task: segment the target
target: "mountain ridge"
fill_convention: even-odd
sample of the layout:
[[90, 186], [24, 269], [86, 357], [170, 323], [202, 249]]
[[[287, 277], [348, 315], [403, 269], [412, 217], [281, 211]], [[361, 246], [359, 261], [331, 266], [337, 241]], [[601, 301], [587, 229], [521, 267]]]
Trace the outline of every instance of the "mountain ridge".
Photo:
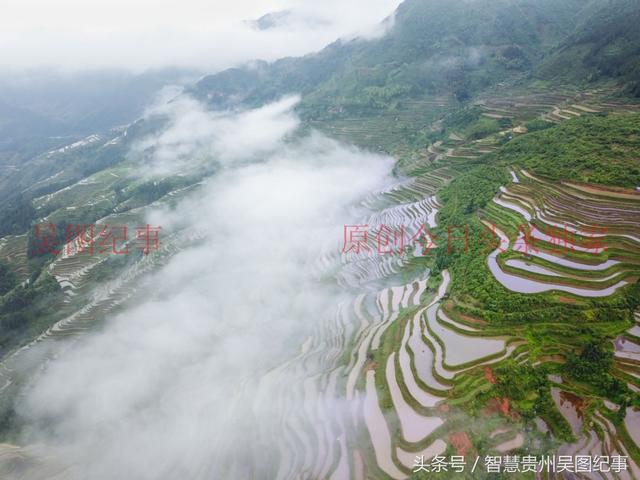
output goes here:
[[[600, 16], [619, 17], [620, 4], [638, 14], [640, 8], [632, 1], [612, 0], [602, 7], [597, 2], [509, 0], [492, 1], [482, 0], [447, 2], [440, 0], [406, 0], [397, 8], [394, 25], [382, 38], [371, 40], [336, 41], [319, 52], [298, 58], [285, 58], [272, 63], [258, 62], [205, 77], [187, 92], [217, 108], [227, 108], [241, 105], [258, 106], [289, 93], [299, 93], [303, 95], [300, 111], [305, 118], [325, 117], [337, 109], [352, 115], [368, 115], [391, 108], [396, 101], [431, 95], [451, 94], [461, 102], [466, 102], [487, 88], [505, 81], [527, 82], [533, 79], [556, 82], [569, 78], [575, 82], [576, 75], [570, 75], [573, 64], [563, 57], [587, 34]], [[600, 75], [584, 75], [577, 80], [584, 81], [615, 79], [628, 82], [630, 74], [616, 75], [603, 70]], [[617, 34], [623, 40], [632, 34], [626, 29]], [[589, 64], [586, 69], [592, 73], [599, 67]]]

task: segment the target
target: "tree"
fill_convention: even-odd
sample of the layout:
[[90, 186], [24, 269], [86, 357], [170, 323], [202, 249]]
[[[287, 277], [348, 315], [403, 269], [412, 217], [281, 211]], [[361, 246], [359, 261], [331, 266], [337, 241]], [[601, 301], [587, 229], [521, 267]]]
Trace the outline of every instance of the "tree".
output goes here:
[[16, 286], [18, 280], [14, 272], [9, 264], [4, 260], [0, 258], [0, 296], [4, 295]]

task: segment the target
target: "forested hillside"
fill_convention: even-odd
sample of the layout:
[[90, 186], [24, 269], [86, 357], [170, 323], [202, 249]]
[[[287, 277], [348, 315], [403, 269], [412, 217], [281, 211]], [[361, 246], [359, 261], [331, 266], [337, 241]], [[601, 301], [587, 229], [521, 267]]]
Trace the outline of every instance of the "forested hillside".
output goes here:
[[636, 0], [605, 0], [591, 5], [585, 11], [585, 15], [576, 28], [552, 53], [548, 59], [540, 66], [539, 73], [540, 77], [558, 80], [581, 82], [593, 82], [605, 79], [613, 79], [626, 85], [626, 91], [636, 97], [640, 96], [640, 27], [640, 10]]
[[260, 63], [205, 77], [192, 92], [217, 107], [241, 102], [250, 105], [258, 105], [287, 93], [301, 93], [305, 96], [300, 111], [311, 118], [351, 115], [370, 115], [396, 108], [404, 101], [436, 95], [451, 95], [461, 102], [467, 101], [482, 91], [498, 83], [513, 82], [527, 83], [534, 74], [536, 78], [554, 82], [569, 78], [575, 82], [590, 82], [614, 79], [627, 83], [629, 89], [634, 90], [637, 37], [636, 29], [638, 9], [634, 1], [612, 0], [607, 2], [506, 0], [496, 1], [451, 2], [438, 0], [408, 0], [399, 7], [389, 32], [378, 40], [338, 41], [317, 54], [296, 59], [288, 58], [270, 64]]
[[261, 63], [244, 68], [238, 68], [204, 78], [194, 90], [197, 95], [210, 101], [212, 105], [223, 105], [240, 100], [251, 105], [260, 104], [287, 93], [301, 93], [306, 96], [302, 110], [310, 116], [326, 115], [337, 110], [348, 113], [369, 114], [385, 110], [401, 100], [437, 94], [451, 93], [460, 101], [466, 100], [479, 91], [493, 84], [524, 75], [541, 60], [547, 50], [564, 39], [575, 27], [585, 3], [574, 0], [563, 1], [481, 0], [470, 2], [452, 2], [441, 0], [409, 0], [401, 5], [396, 14], [390, 31], [378, 40], [338, 41], [317, 54], [298, 59], [284, 59], [271, 64]]

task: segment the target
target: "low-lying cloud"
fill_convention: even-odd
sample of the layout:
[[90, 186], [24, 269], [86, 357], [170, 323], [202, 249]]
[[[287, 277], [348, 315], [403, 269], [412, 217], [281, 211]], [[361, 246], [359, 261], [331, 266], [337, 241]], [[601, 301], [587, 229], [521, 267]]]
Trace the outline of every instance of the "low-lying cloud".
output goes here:
[[[127, 1], [121, 0], [82, 2], [75, 0], [48, 1], [44, 0], [8, 0], [3, 3], [3, 14], [0, 20], [0, 68], [11, 69], [54, 67], [70, 70], [121, 68], [139, 71], [170, 66], [194, 68], [204, 71], [213, 71], [254, 59], [274, 60], [283, 56], [303, 54], [318, 50], [338, 38], [360, 35], [366, 36], [380, 34], [379, 23], [392, 12], [401, 0], [352, 0], [345, 2], [334, 0], [319, 2], [311, 0], [237, 0], [233, 2], [186, 0], [180, 3], [143, 0]], [[266, 14], [283, 10], [291, 12], [284, 24], [264, 30], [254, 28], [250, 21]]]
[[150, 161], [148, 174], [153, 176], [175, 174], [212, 162], [229, 166], [233, 162], [254, 160], [259, 156], [264, 157], [283, 147], [288, 134], [294, 132], [300, 122], [290, 109], [300, 100], [297, 96], [289, 97], [260, 109], [243, 112], [211, 112], [195, 100], [187, 96], [180, 96], [171, 101], [159, 104], [151, 108], [146, 115], [148, 120], [159, 118], [167, 122], [167, 126], [162, 132], [147, 137], [135, 144], [133, 154]]
[[365, 195], [390, 183], [391, 159], [348, 148], [316, 133], [302, 138], [293, 136], [299, 123], [292, 112], [294, 97], [260, 109], [238, 114], [208, 112], [188, 98], [166, 108], [171, 121], [164, 132], [148, 140], [164, 169], [174, 155], [183, 163], [200, 154], [220, 163], [222, 169], [204, 185], [198, 195], [181, 202], [175, 210], [154, 212], [153, 222], [162, 222], [170, 229], [178, 225], [199, 232], [203, 239], [197, 246], [183, 249], [151, 279], [148, 299], [109, 320], [104, 330], [87, 336], [51, 363], [28, 389], [19, 409], [27, 424], [21, 443], [38, 446], [41, 454], [53, 459], [61, 478], [94, 479], [257, 478], [266, 477], [258, 460], [278, 461], [278, 436], [283, 422], [300, 407], [301, 399], [283, 397], [307, 380], [306, 374], [295, 376], [275, 368], [298, 353], [307, 338], [320, 332], [334, 319], [337, 305], [344, 295], [330, 278], [314, 275], [320, 255], [328, 249], [338, 252], [344, 223], [354, 222], [358, 203]]

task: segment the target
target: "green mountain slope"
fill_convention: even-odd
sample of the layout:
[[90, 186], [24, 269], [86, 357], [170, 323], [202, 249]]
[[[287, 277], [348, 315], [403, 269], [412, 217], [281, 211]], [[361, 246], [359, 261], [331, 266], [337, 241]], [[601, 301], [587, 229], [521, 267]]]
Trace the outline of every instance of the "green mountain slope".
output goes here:
[[499, 157], [505, 165], [519, 164], [536, 174], [551, 180], [571, 179], [576, 181], [634, 188], [640, 184], [640, 124], [640, 114], [629, 115], [595, 116], [587, 116], [566, 122], [554, 128], [532, 133], [513, 140], [499, 152]]
[[313, 118], [337, 111], [360, 114], [368, 114], [391, 107], [397, 100], [439, 94], [451, 94], [464, 101], [477, 91], [501, 81], [527, 74], [532, 64], [537, 64], [548, 49], [563, 40], [575, 26], [586, 3], [578, 1], [483, 0], [454, 2], [439, 0], [408, 0], [398, 8], [393, 25], [384, 37], [374, 40], [358, 40], [334, 43], [318, 53], [301, 58], [282, 59], [272, 64], [260, 63], [206, 77], [193, 90], [194, 94], [216, 106], [224, 106], [238, 101], [253, 105], [263, 103], [287, 93], [300, 93], [304, 96], [303, 111]]
[[611, 78], [626, 84], [629, 92], [636, 96], [640, 96], [640, 36], [640, 4], [635, 0], [607, 0], [596, 4], [587, 9], [585, 18], [578, 27], [540, 68], [539, 75], [543, 77], [557, 79], [569, 82], [582, 81], [594, 81]]

